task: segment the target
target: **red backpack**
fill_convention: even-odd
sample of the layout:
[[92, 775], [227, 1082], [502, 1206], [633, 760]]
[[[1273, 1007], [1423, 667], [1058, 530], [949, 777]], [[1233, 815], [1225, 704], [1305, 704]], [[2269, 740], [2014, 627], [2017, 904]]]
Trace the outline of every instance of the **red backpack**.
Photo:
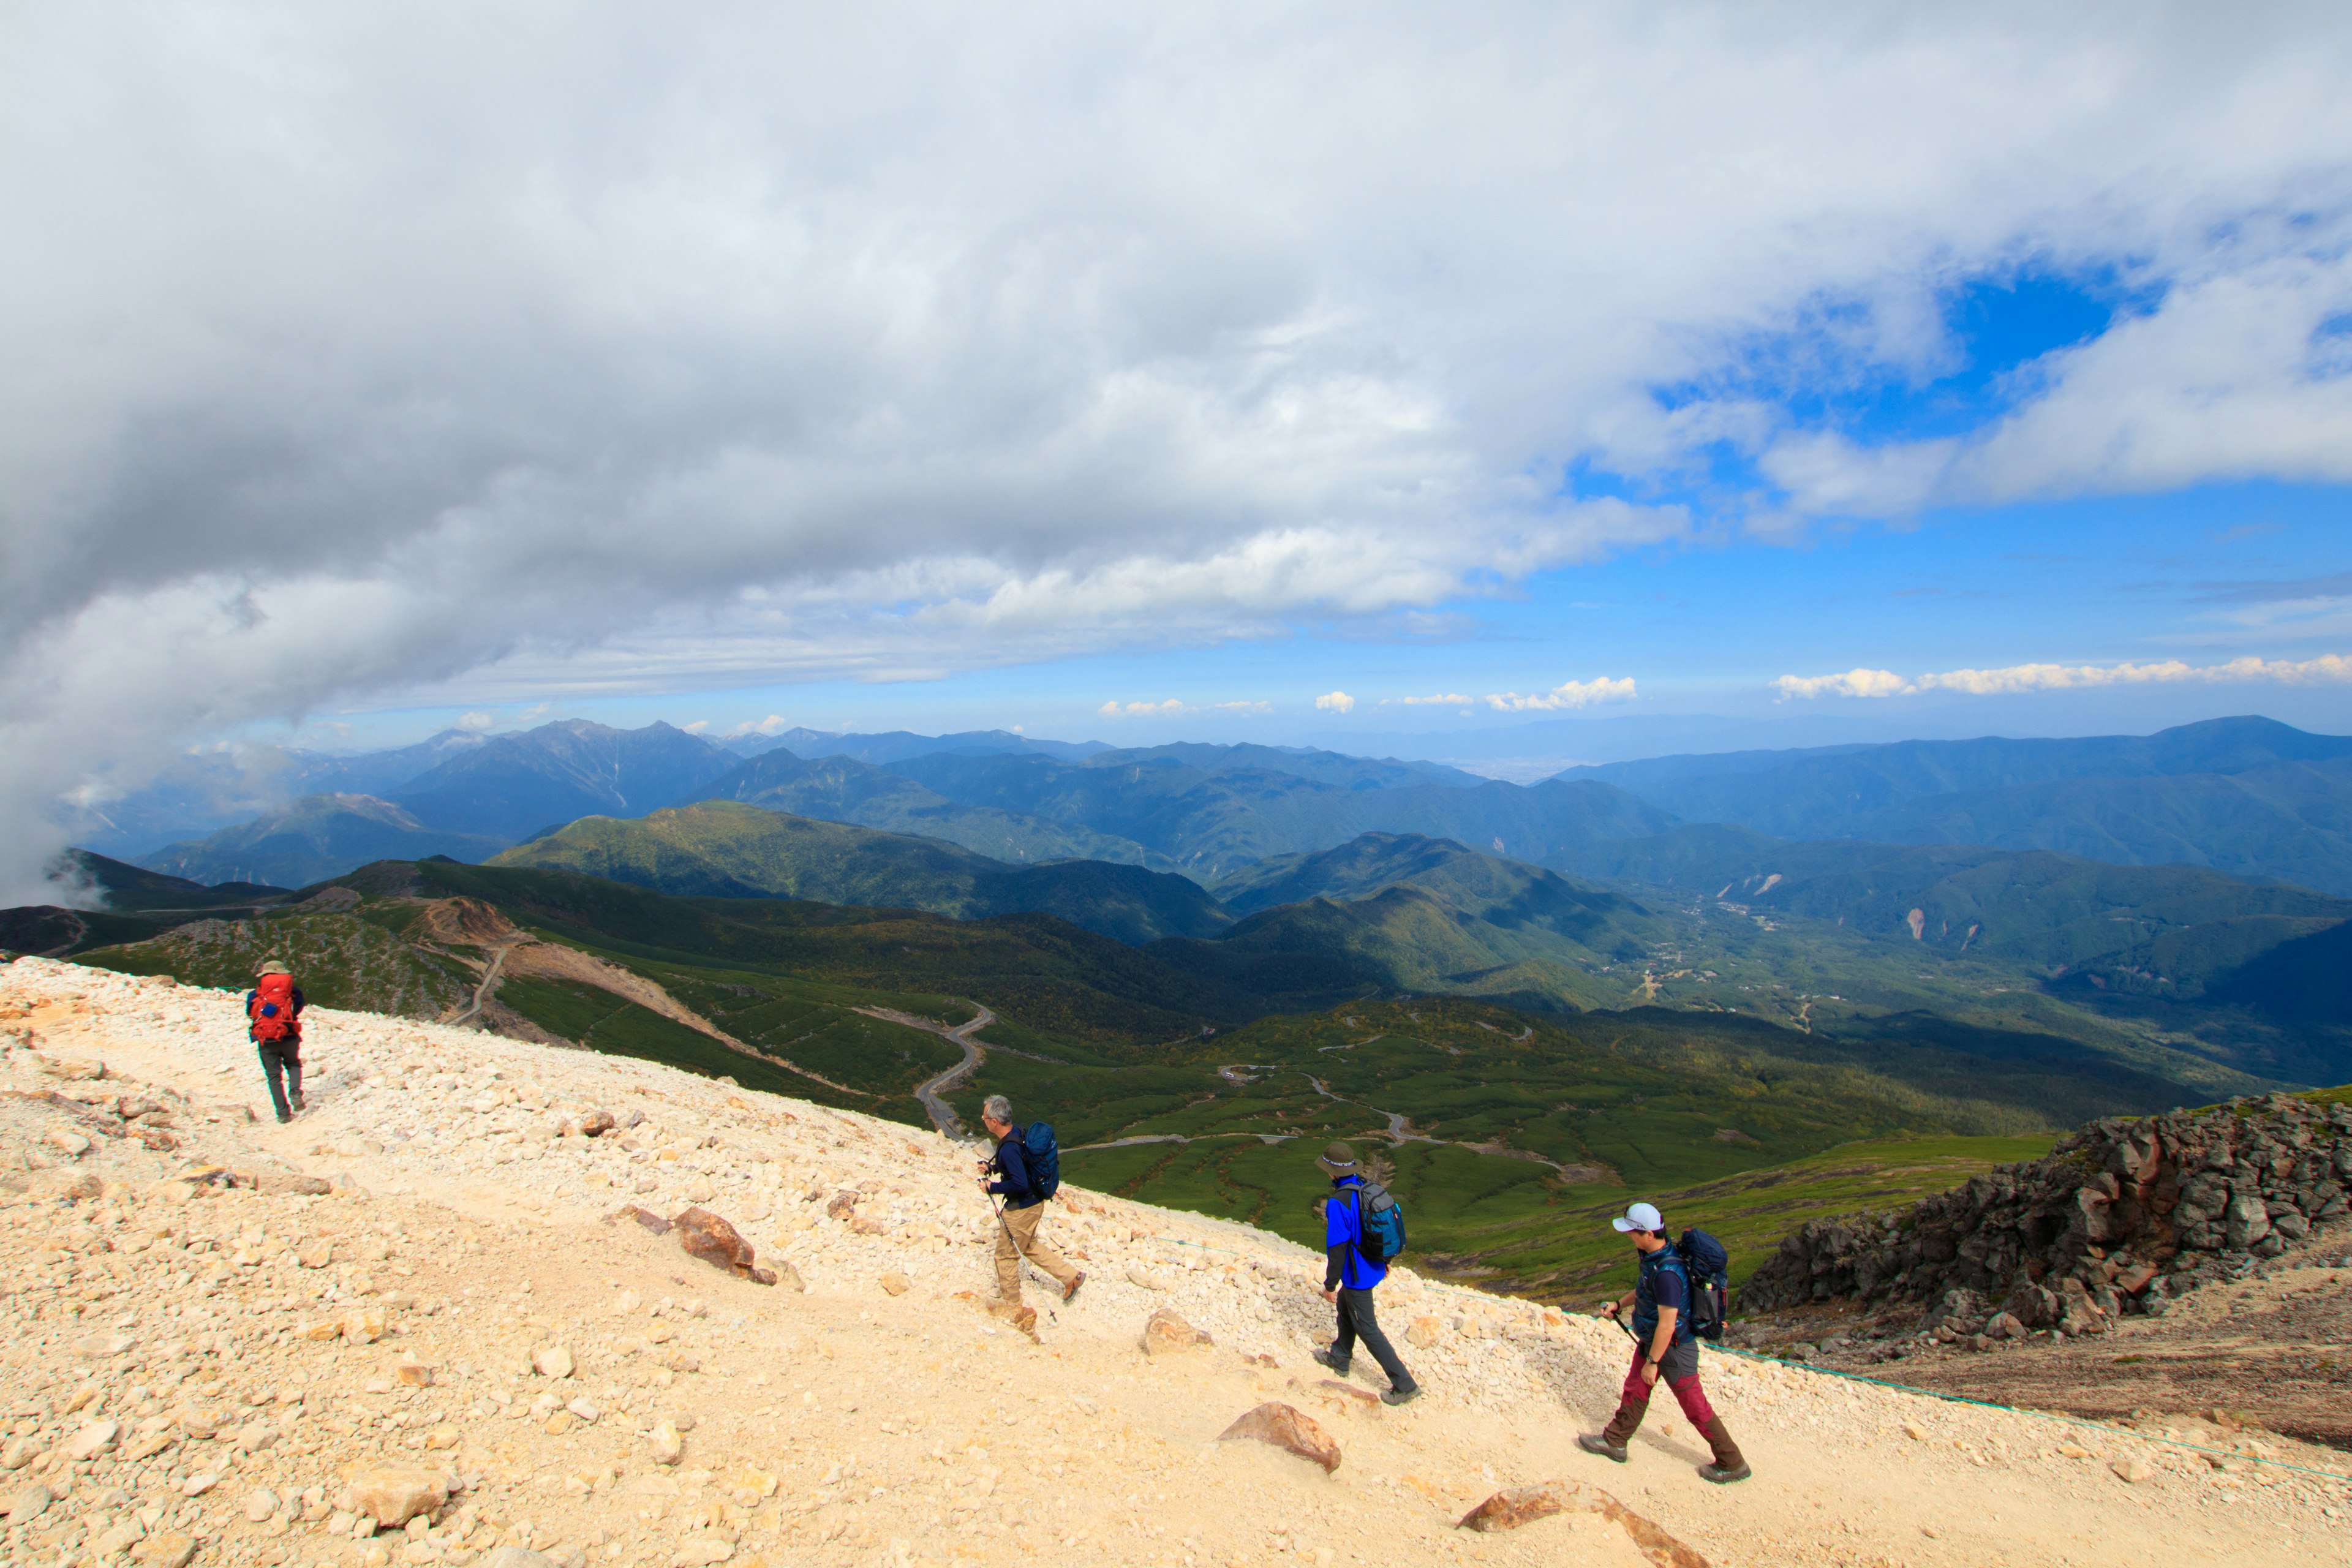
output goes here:
[[248, 1004], [251, 1038], [258, 1042], [276, 1042], [299, 1037], [293, 1012], [293, 979], [289, 974], [274, 973], [259, 977]]

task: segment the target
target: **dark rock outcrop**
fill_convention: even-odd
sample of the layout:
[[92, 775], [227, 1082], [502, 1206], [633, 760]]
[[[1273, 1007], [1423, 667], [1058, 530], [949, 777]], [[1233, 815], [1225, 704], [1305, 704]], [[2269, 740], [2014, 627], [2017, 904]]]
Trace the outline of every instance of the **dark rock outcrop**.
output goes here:
[[2090, 1123], [2041, 1160], [2000, 1167], [1954, 1190], [1893, 1213], [1812, 1222], [1788, 1237], [1743, 1288], [1738, 1306], [1746, 1313], [1769, 1312], [1824, 1300], [1925, 1306], [1924, 1328], [1939, 1339], [2004, 1338], [2053, 1328], [2070, 1335], [2099, 1332], [2126, 1313], [2162, 1314], [2173, 1300], [2201, 1284], [2243, 1275], [2323, 1226], [2352, 1215], [2352, 1107], [2275, 1095], [2203, 1110]]

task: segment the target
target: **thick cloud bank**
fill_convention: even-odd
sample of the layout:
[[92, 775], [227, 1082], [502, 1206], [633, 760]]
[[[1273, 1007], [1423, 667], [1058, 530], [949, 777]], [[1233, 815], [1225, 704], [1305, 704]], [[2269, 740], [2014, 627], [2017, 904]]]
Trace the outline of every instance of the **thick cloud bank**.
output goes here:
[[[1806, 517], [2244, 475], [2348, 479], [2352, 12], [2313, 6], [1179, 6], [123, 5], [16, 6], [0, 25], [0, 820], [10, 828], [0, 899], [24, 893], [58, 802], [207, 729], [475, 671], [481, 689], [648, 687], [818, 672], [888, 679], [1143, 641], [1247, 636], [1294, 616], [1376, 615], [1697, 530], [1802, 530]], [[1956, 353], [1937, 302], [1964, 280], [2021, 271], [2105, 277], [2137, 302], [2095, 339], [2020, 367], [2000, 414], [1970, 435], [1875, 443], [1794, 416], [1796, 388], [1939, 374]]]

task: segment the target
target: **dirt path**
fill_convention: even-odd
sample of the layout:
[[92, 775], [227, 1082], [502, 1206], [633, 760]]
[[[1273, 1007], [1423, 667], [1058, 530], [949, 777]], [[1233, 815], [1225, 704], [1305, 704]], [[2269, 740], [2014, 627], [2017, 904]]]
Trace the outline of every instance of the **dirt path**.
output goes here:
[[441, 1023], [453, 1026], [462, 1026], [479, 1016], [487, 1000], [494, 992], [501, 978], [508, 956], [515, 944], [509, 943], [498, 946], [493, 950], [491, 959], [467, 1007], [441, 1019]]
[[944, 1100], [943, 1093], [965, 1081], [985, 1058], [985, 1050], [973, 1037], [998, 1019], [987, 1006], [977, 1004], [976, 1016], [961, 1025], [950, 1026], [924, 1017], [888, 1008], [857, 1008], [861, 1014], [932, 1033], [961, 1047], [964, 1059], [918, 1086], [914, 1094], [938, 1130], [950, 1137], [961, 1138], [967, 1135], [959, 1117]]

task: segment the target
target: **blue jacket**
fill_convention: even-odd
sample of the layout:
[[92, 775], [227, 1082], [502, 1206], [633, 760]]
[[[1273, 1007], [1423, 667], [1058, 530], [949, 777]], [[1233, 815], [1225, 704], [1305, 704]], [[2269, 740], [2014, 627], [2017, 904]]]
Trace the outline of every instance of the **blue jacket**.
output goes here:
[[1334, 1180], [1332, 1194], [1325, 1205], [1327, 1266], [1325, 1289], [1372, 1289], [1385, 1279], [1387, 1265], [1369, 1263], [1359, 1248], [1362, 1237], [1360, 1205], [1360, 1176], [1350, 1175]]
[[1640, 1257], [1632, 1327], [1645, 1352], [1657, 1328], [1661, 1307], [1674, 1307], [1677, 1311], [1671, 1344], [1683, 1344], [1694, 1338], [1690, 1312], [1691, 1294], [1687, 1268], [1679, 1251], [1671, 1244]]
[[1022, 1141], [1023, 1129], [1015, 1128], [998, 1146], [996, 1160], [1000, 1179], [990, 1183], [987, 1191], [1005, 1196], [1004, 1207], [1009, 1210], [1025, 1208], [1040, 1202], [1028, 1171]]

